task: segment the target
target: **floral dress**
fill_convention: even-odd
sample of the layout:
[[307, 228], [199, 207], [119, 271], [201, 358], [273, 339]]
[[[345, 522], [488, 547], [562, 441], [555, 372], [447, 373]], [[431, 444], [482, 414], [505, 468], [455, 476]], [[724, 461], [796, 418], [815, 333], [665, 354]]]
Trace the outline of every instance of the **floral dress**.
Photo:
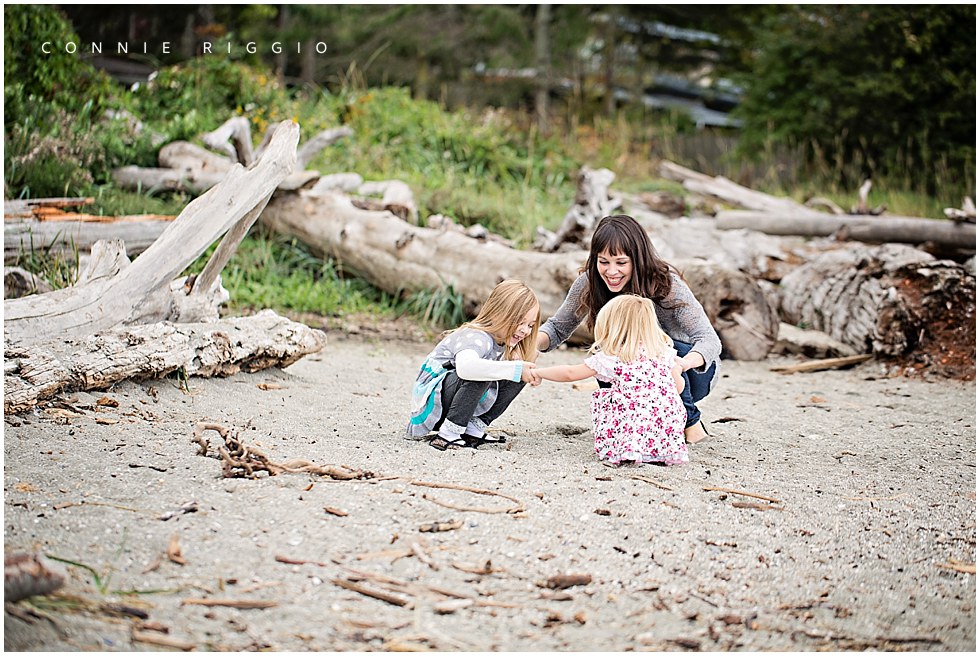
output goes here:
[[684, 431], [687, 414], [670, 372], [676, 356], [676, 350], [668, 346], [661, 357], [650, 359], [643, 355], [629, 363], [600, 352], [586, 359], [585, 364], [595, 371], [597, 379], [611, 383], [611, 387], [594, 391], [591, 408], [592, 412], [596, 454], [601, 459], [616, 465], [629, 461], [672, 465], [687, 463], [689, 459]]

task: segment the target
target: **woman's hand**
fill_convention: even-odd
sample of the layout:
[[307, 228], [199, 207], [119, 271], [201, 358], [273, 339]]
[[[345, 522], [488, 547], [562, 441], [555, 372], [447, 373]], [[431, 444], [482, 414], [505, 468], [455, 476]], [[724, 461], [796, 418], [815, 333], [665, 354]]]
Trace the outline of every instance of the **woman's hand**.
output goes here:
[[704, 366], [705, 362], [706, 362], [703, 356], [699, 353], [692, 350], [685, 356], [677, 358], [677, 362], [681, 367], [683, 371], [685, 371]]

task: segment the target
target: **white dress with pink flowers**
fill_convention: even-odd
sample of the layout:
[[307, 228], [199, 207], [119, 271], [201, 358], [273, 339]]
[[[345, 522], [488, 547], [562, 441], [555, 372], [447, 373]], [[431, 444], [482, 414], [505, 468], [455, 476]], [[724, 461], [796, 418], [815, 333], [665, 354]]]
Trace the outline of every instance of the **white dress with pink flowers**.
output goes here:
[[642, 355], [637, 360], [627, 363], [599, 352], [585, 360], [585, 364], [596, 372], [596, 378], [613, 386], [594, 391], [591, 407], [592, 411], [596, 455], [601, 459], [616, 465], [631, 461], [672, 465], [687, 463], [689, 459], [684, 432], [687, 414], [670, 372], [676, 357], [676, 351], [669, 346], [660, 358], [650, 359]]

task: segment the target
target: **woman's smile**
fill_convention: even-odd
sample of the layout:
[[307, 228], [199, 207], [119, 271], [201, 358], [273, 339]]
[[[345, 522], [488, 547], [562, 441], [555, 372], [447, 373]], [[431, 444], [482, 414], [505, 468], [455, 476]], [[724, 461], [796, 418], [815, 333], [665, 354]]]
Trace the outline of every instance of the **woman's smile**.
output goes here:
[[625, 288], [629, 281], [632, 274], [632, 261], [629, 256], [621, 254], [614, 255], [609, 253], [608, 250], [604, 250], [597, 256], [597, 271], [611, 292], [620, 292]]

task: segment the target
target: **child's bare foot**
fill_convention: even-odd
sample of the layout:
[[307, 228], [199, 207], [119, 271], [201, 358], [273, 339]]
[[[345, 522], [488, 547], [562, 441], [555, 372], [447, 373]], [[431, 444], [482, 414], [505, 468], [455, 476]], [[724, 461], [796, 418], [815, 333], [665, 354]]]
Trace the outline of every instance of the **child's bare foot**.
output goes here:
[[708, 435], [705, 430], [702, 423], [700, 422], [690, 426], [685, 429], [685, 439], [688, 444], [695, 444], [705, 439]]

